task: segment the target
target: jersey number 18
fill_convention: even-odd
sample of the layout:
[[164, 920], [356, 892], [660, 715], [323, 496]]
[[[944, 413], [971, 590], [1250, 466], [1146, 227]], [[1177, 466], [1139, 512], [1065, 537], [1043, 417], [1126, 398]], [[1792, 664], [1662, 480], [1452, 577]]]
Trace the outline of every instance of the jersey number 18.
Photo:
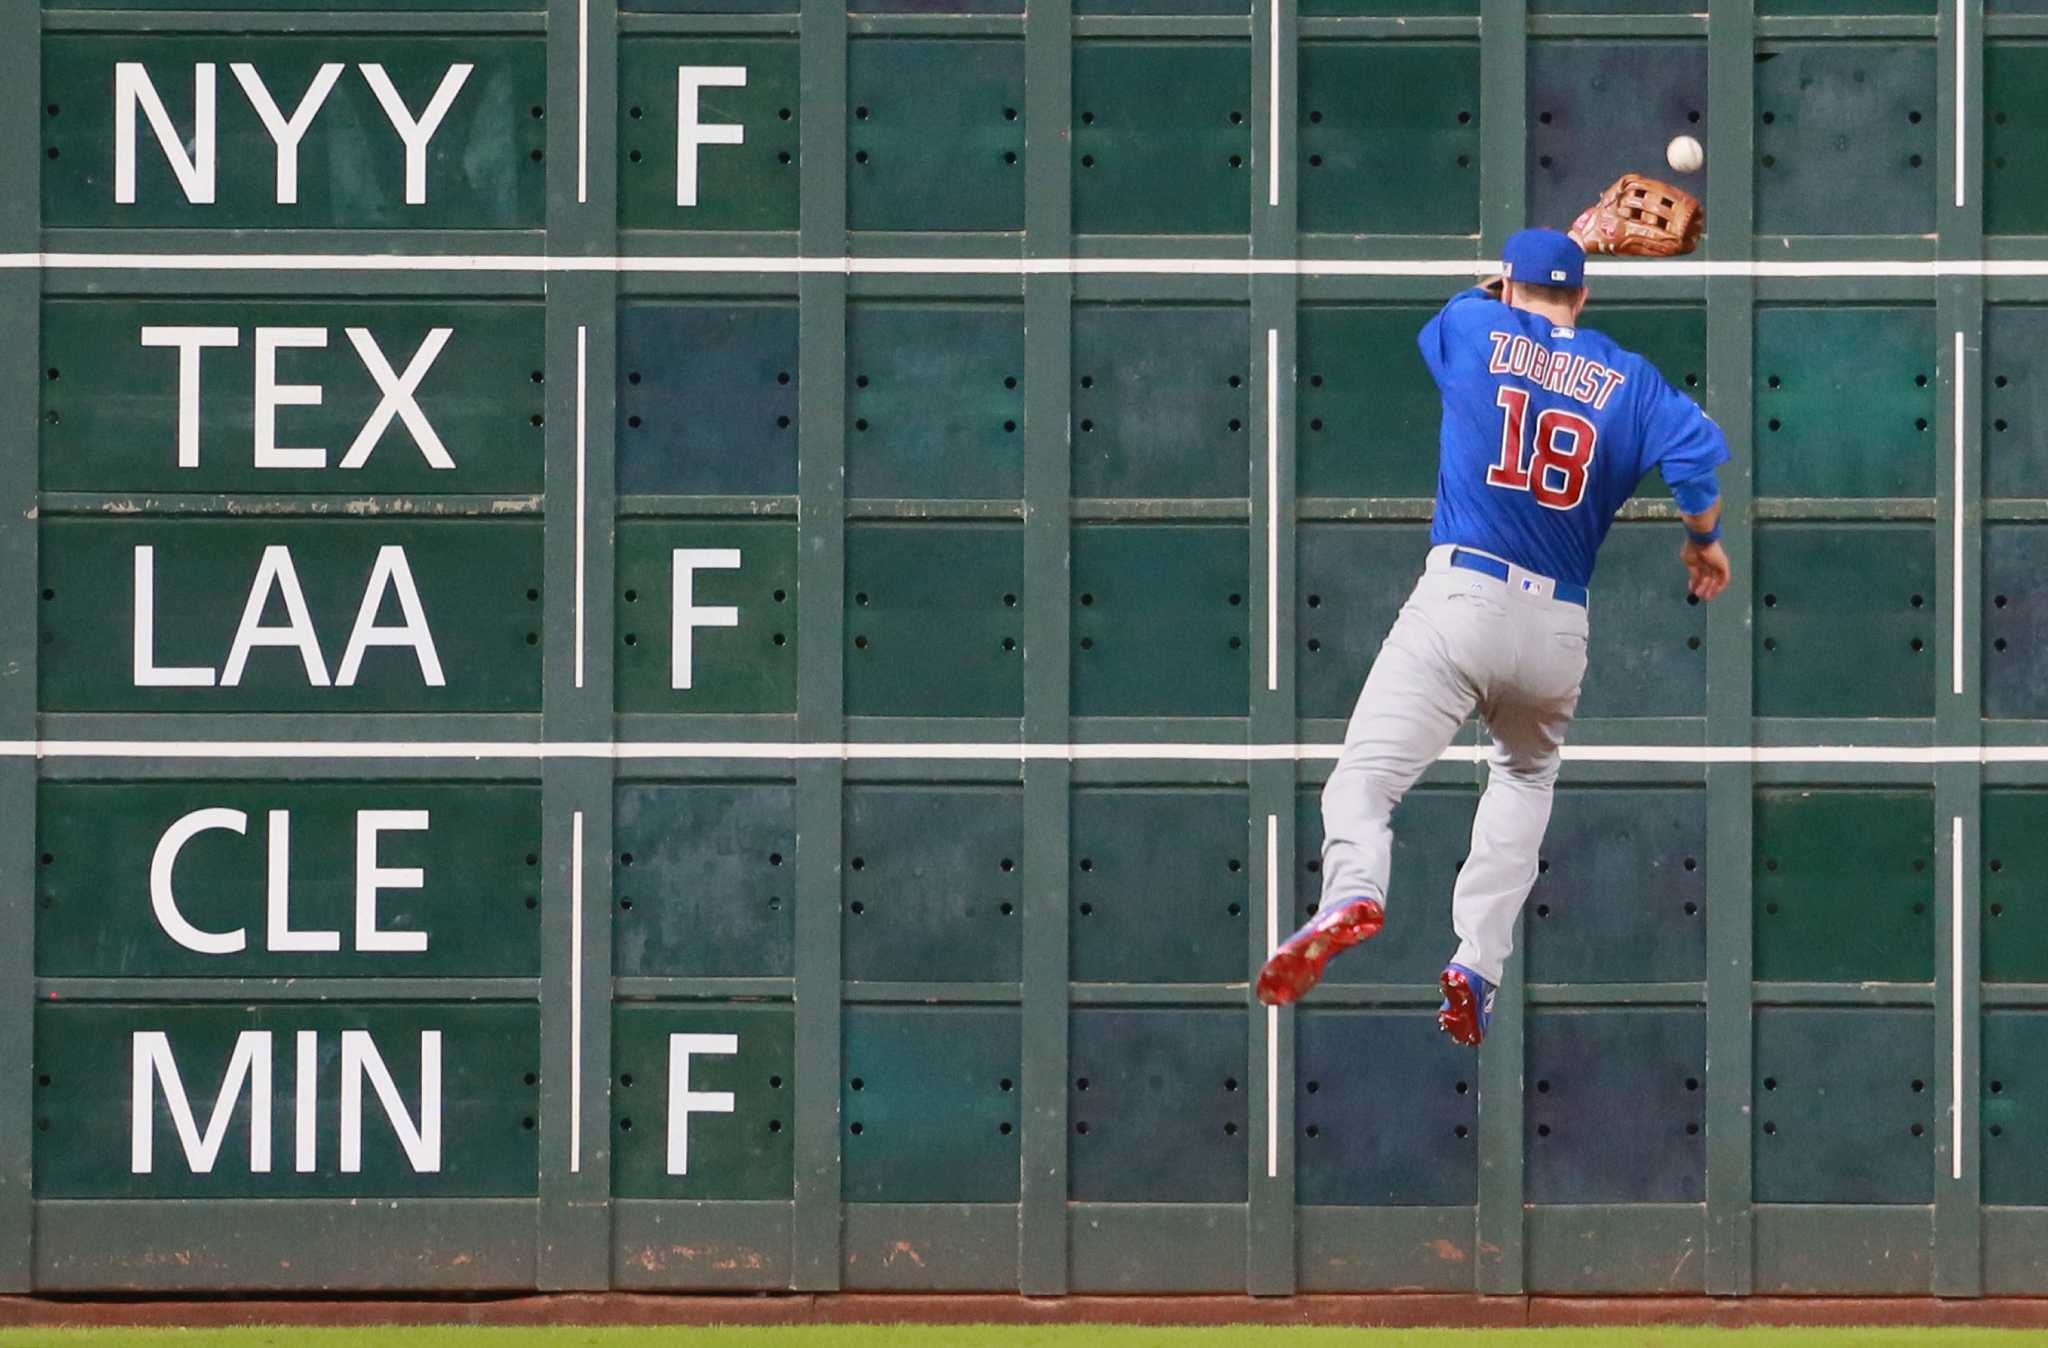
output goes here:
[[1526, 390], [1504, 386], [1499, 389], [1497, 403], [1505, 411], [1500, 461], [1488, 468], [1486, 479], [1490, 485], [1531, 492], [1539, 504], [1554, 510], [1568, 510], [1578, 505], [1586, 491], [1597, 435], [1596, 427], [1584, 417], [1559, 408], [1544, 409], [1535, 420], [1532, 455], [1525, 448], [1525, 426], [1530, 395]]

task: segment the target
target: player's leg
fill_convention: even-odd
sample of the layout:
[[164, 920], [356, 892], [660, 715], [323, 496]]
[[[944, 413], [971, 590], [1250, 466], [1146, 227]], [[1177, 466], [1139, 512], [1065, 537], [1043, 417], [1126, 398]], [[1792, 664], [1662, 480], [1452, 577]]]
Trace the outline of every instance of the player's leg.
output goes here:
[[1391, 813], [1416, 780], [1438, 759], [1477, 704], [1479, 693], [1454, 652], [1448, 635], [1414, 604], [1396, 622], [1374, 663], [1347, 726], [1345, 744], [1321, 795], [1324, 836], [1321, 858], [1323, 908], [1359, 896], [1385, 901], [1392, 849]]
[[1295, 1001], [1318, 983], [1330, 958], [1378, 933], [1382, 923], [1392, 841], [1389, 816], [1404, 793], [1441, 753], [1476, 704], [1478, 692], [1454, 655], [1444, 627], [1431, 619], [1429, 597], [1439, 583], [1427, 574], [1381, 647], [1349, 723], [1345, 745], [1322, 795], [1325, 837], [1321, 861], [1323, 880], [1321, 904], [1315, 917], [1280, 945], [1262, 971], [1256, 984], [1259, 998], [1272, 1005]]
[[1530, 607], [1515, 683], [1500, 689], [1482, 709], [1493, 740], [1488, 782], [1475, 813], [1470, 849], [1453, 890], [1453, 922], [1460, 944], [1442, 980], [1445, 999], [1439, 1023], [1460, 1042], [1475, 1044], [1483, 1037], [1493, 995], [1513, 946], [1513, 926], [1538, 875], [1538, 853], [1548, 825], [1564, 739], [1576, 707], [1585, 665], [1585, 612], [1565, 606]]

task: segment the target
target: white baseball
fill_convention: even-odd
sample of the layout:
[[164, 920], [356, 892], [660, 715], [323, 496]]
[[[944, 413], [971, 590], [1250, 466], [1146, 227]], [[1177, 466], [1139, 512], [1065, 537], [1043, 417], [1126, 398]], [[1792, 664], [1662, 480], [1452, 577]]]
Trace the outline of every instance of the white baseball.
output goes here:
[[1704, 165], [1704, 151], [1700, 141], [1689, 135], [1680, 135], [1672, 139], [1667, 146], [1667, 161], [1671, 168], [1682, 173], [1695, 173]]

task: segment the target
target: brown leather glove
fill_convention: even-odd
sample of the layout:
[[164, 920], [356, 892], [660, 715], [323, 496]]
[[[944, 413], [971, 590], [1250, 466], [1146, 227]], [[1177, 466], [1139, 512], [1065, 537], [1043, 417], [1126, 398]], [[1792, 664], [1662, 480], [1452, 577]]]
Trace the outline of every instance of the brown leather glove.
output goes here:
[[1704, 227], [1704, 210], [1698, 199], [1683, 189], [1640, 174], [1628, 173], [1616, 180], [1574, 223], [1568, 233], [1590, 254], [1666, 257], [1690, 253], [1696, 248]]

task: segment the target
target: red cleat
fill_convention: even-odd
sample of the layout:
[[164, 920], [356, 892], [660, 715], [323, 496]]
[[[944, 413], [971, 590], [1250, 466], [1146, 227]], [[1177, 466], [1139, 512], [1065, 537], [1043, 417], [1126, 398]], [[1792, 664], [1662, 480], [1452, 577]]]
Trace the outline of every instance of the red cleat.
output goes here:
[[1319, 983], [1332, 957], [1377, 935], [1384, 925], [1384, 909], [1377, 900], [1359, 897], [1324, 910], [1282, 943], [1265, 964], [1255, 985], [1258, 1000], [1274, 1007], [1298, 1001]]
[[1443, 996], [1438, 1015], [1440, 1029], [1461, 1045], [1476, 1047], [1481, 1044], [1492, 1020], [1497, 989], [1482, 976], [1462, 965], [1451, 963], [1440, 976], [1440, 986]]

